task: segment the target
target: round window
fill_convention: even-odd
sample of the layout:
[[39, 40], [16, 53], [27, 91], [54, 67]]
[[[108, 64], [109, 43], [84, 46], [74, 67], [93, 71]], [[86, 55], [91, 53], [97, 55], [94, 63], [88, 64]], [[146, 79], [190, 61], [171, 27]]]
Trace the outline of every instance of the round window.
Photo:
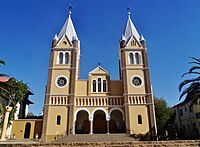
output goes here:
[[65, 77], [61, 76], [62, 77], [58, 77], [56, 81], [56, 85], [59, 87], [63, 87], [62, 88], [66, 86], [67, 84], [67, 79]]
[[135, 87], [140, 87], [142, 84], [142, 79], [140, 77], [136, 76], [134, 76], [131, 80], [131, 84]]

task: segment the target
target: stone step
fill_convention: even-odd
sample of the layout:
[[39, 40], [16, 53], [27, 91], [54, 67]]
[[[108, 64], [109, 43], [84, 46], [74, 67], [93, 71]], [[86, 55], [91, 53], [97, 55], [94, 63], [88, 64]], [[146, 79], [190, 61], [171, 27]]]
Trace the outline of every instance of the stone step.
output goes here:
[[59, 139], [55, 141], [52, 142], [57, 143], [74, 142], [100, 142], [117, 141], [136, 141], [139, 139], [132, 137], [131, 137], [127, 134], [78, 134], [74, 135], [66, 135], [62, 138]]

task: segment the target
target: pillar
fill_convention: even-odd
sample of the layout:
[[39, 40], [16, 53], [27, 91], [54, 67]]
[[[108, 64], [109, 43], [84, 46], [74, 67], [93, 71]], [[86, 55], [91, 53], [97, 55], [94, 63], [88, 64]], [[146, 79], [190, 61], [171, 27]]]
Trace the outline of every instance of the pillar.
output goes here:
[[73, 125], [73, 134], [75, 134], [75, 126], [77, 117], [75, 115]]
[[93, 117], [89, 117], [90, 125], [90, 134], [93, 134]]
[[8, 123], [9, 114], [12, 110], [12, 107], [6, 106], [5, 109], [5, 113], [3, 126], [1, 138], [1, 140], [5, 140], [6, 135], [6, 131]]
[[107, 134], [111, 134], [109, 132], [109, 125], [110, 117], [106, 117], [107, 125]]

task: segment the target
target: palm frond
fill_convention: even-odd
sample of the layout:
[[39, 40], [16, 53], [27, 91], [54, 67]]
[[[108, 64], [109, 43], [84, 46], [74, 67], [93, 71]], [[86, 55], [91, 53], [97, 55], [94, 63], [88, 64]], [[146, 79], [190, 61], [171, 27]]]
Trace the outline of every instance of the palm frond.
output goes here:
[[200, 66], [194, 66], [190, 68], [189, 71], [190, 73], [194, 71], [192, 70], [200, 69]]
[[188, 72], [184, 73], [181, 77], [183, 77], [188, 74], [196, 74], [200, 75], [200, 72]]
[[189, 57], [195, 60], [200, 63], [200, 59], [193, 57]]
[[182, 92], [179, 98], [180, 101], [181, 99], [185, 94], [190, 95], [193, 93], [198, 89], [200, 89], [200, 83], [198, 82], [194, 82], [196, 83], [193, 83], [187, 88]]
[[179, 86], [179, 90], [180, 92], [183, 87], [184, 86], [187, 84], [195, 81], [195, 79], [190, 79], [192, 80], [186, 80], [180, 83]]
[[183, 96], [188, 93], [188, 88], [184, 90], [181, 94], [179, 98], [179, 102]]
[[8, 75], [4, 74], [0, 74], [0, 77], [8, 77]]
[[5, 61], [1, 60], [0, 59], [0, 64], [4, 64], [5, 66]]
[[189, 64], [196, 64], [200, 65], [200, 63], [198, 62], [196, 62], [192, 61], [194, 62], [189, 62]]

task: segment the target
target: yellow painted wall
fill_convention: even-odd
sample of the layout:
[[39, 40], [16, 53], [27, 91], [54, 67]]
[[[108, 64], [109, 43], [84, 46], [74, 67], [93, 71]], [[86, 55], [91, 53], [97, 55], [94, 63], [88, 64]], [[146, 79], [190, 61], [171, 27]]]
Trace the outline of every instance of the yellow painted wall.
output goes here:
[[[12, 129], [12, 133], [11, 131], [12, 136], [15, 135], [16, 139], [24, 139], [24, 136], [26, 123], [29, 123], [27, 122], [31, 123], [30, 138], [31, 139], [33, 139], [34, 138], [36, 133], [41, 133], [42, 128], [40, 124], [39, 126], [39, 123], [42, 123], [42, 120], [30, 119], [17, 119], [19, 120], [14, 120], [13, 122]], [[40, 136], [41, 136], [41, 134], [37, 134]], [[36, 121], [37, 123], [38, 125], [36, 125]]]
[[[66, 69], [63, 73], [63, 70], [53, 70], [52, 73], [52, 79], [51, 83], [52, 85], [50, 91], [51, 89], [51, 94], [64, 94], [69, 93], [69, 84], [70, 78], [69, 80], [70, 72], [67, 70]], [[58, 76], [63, 76], [67, 77], [68, 81], [67, 86], [63, 88], [58, 88], [56, 85], [56, 80]]]
[[[127, 82], [128, 90], [129, 94], [135, 94], [139, 93], [140, 94], [144, 93], [145, 95], [145, 86], [144, 75], [142, 70], [134, 70], [136, 71], [131, 70], [129, 71], [127, 71]], [[139, 87], [135, 87], [131, 85], [132, 76], [133, 78], [134, 76], [138, 76], [142, 78], [142, 85]]]
[[88, 89], [88, 80], [77, 80], [76, 82], [75, 95], [78, 96], [87, 96], [88, 94], [87, 95]]
[[117, 95], [122, 96], [123, 94], [123, 89], [124, 91], [123, 86], [123, 82], [119, 80], [112, 80], [114, 81], [111, 80], [110, 82], [111, 96], [119, 96]]
[[[147, 107], [145, 106], [130, 106], [129, 109], [130, 126], [131, 135], [132, 134], [147, 134], [145, 133], [149, 132], [149, 122], [148, 118]], [[141, 115], [142, 117], [142, 124], [138, 124], [138, 115]]]
[[[67, 129], [66, 126], [67, 128], [68, 114], [68, 107], [66, 106], [49, 106], [47, 122], [47, 139], [49, 135], [50, 138], [52, 138], [57, 135], [65, 133]], [[61, 117], [61, 124], [59, 125], [57, 125], [57, 116], [60, 115]]]

